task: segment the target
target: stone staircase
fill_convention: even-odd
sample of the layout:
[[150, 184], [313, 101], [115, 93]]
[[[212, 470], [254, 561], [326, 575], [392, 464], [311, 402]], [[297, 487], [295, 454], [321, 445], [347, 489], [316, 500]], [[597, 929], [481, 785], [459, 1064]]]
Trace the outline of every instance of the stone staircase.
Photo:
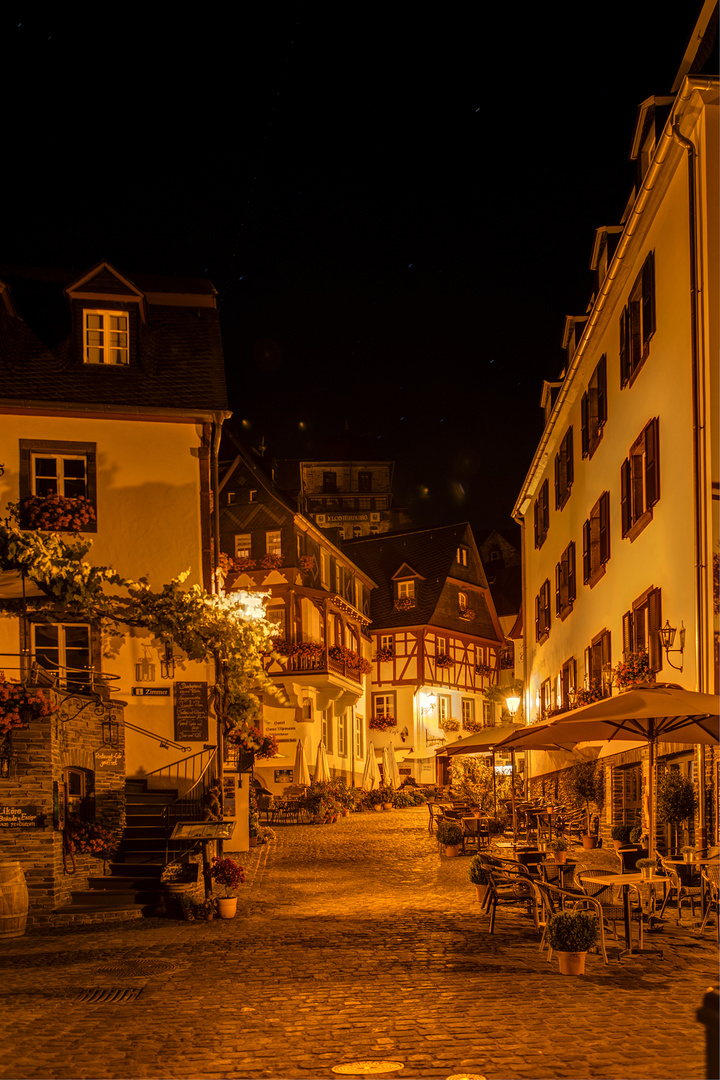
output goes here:
[[126, 824], [122, 837], [117, 860], [108, 864], [109, 874], [90, 876], [87, 889], [71, 891], [72, 903], [56, 910], [55, 915], [66, 916], [97, 915], [106, 917], [131, 918], [151, 913], [158, 905], [162, 889], [161, 878], [166, 856], [166, 832], [163, 814], [166, 807], [177, 799], [178, 791], [170, 789], [149, 789], [145, 780], [126, 779], [125, 784], [126, 808]]

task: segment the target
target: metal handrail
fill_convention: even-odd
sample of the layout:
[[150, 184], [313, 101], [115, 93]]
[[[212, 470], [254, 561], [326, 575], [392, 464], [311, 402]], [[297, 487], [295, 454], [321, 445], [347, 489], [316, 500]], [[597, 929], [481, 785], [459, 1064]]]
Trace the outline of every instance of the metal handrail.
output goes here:
[[[161, 743], [162, 747], [178, 749], [184, 753], [189, 752], [190, 748], [181, 745], [168, 738], [160, 736], [155, 733], [143, 728], [125, 720], [125, 727], [142, 734]], [[163, 768], [170, 768], [173, 766], [167, 766]], [[154, 772], [162, 772], [162, 769]], [[150, 773], [149, 775], [154, 775], [154, 773]]]
[[[217, 748], [213, 746], [150, 773], [146, 777], [166, 775], [168, 779], [189, 779], [193, 781], [190, 787], [165, 808], [162, 815], [165, 820], [166, 834], [166, 862], [175, 861], [185, 849], [187, 842], [173, 843], [171, 852], [170, 837], [174, 827], [179, 821], [187, 821], [202, 820], [205, 809], [205, 799], [208, 789], [216, 777]], [[204, 757], [208, 757], [200, 772], [196, 776], [195, 759]], [[193, 765], [190, 776], [187, 769], [191, 761]], [[178, 766], [183, 766], [182, 774]]]

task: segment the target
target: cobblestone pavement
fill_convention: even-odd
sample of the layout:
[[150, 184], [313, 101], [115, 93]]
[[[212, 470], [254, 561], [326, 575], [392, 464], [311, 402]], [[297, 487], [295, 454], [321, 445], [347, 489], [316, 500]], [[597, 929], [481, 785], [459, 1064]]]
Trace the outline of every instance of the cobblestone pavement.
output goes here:
[[[717, 980], [717, 953], [713, 931], [700, 940], [688, 927], [677, 928], [672, 910], [662, 932], [645, 940], [665, 950], [665, 960], [646, 955], [604, 965], [600, 956], [589, 955], [585, 977], [565, 978], [540, 953], [531, 921], [520, 909], [500, 909], [494, 936], [489, 934], [467, 876], [468, 858], [446, 859], [428, 832], [426, 809], [353, 815], [331, 826], [278, 827], [276, 841], [244, 857], [248, 875], [235, 920], [191, 923], [156, 918], [121, 924], [39, 931], [1, 944], [0, 1077], [9, 1078], [333, 1078], [332, 1065], [379, 1059], [402, 1062], [401, 1078], [447, 1077], [463, 1072], [489, 1078], [703, 1078], [705, 1028], [695, 1020], [705, 989]], [[614, 866], [613, 853], [583, 851], [583, 861]]]

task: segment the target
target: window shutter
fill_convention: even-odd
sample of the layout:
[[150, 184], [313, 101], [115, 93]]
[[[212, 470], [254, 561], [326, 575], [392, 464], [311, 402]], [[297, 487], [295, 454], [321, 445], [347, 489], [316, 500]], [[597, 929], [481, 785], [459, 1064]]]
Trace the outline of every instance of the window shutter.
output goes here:
[[597, 400], [598, 426], [602, 427], [605, 423], [607, 419], [607, 386], [606, 355], [602, 355], [597, 367]]
[[630, 338], [629, 317], [629, 309], [625, 306], [620, 318], [620, 375], [621, 387], [626, 385], [629, 379], [630, 371], [630, 367], [629, 342]]
[[559, 616], [562, 610], [561, 585], [562, 574], [561, 569], [561, 563], [557, 563], [555, 569], [555, 585], [556, 615]]
[[649, 593], [647, 601], [648, 609], [648, 650], [650, 667], [652, 671], [656, 672], [662, 669], [662, 651], [659, 633], [661, 625], [661, 589], [655, 588]]
[[565, 438], [566, 479], [566, 489], [572, 485], [574, 478], [573, 445], [573, 429], [570, 427]]
[[544, 534], [547, 534], [549, 527], [549, 485], [547, 479], [543, 485], [543, 530]]
[[642, 313], [643, 335], [643, 346], [645, 346], [655, 330], [655, 300], [654, 277], [654, 252], [650, 252], [643, 266], [642, 273]]
[[575, 570], [575, 543], [571, 542], [567, 550], [567, 592], [569, 601], [574, 601], [576, 597]]
[[623, 641], [622, 643], [623, 653], [625, 657], [633, 651], [633, 628], [632, 613], [628, 611], [623, 615], [622, 622], [622, 627]]
[[540, 547], [539, 542], [539, 530], [538, 526], [539, 520], [539, 512], [538, 499], [536, 499], [534, 505], [534, 543], [536, 548]]
[[535, 631], [536, 641], [539, 641], [541, 635], [540, 628], [540, 594], [538, 594], [535, 599]]
[[631, 517], [631, 482], [630, 461], [626, 458], [621, 467], [621, 522], [622, 536], [625, 537], [629, 532], [632, 524]]
[[561, 452], [558, 452], [555, 457], [554, 467], [555, 487], [555, 506], [556, 510], [560, 508], [561, 502]]
[[583, 525], [583, 580], [586, 584], [589, 580], [591, 575], [591, 528], [590, 521], [586, 520]]
[[659, 424], [658, 418], [654, 418], [645, 430], [645, 480], [647, 508], [653, 506], [659, 499], [659, 461], [658, 446]]
[[588, 418], [588, 393], [586, 392], [582, 395], [581, 404], [581, 448], [582, 458], [589, 457], [589, 441]]
[[609, 505], [609, 493], [605, 492], [601, 497], [599, 503], [599, 534], [600, 562], [604, 564], [610, 557]]

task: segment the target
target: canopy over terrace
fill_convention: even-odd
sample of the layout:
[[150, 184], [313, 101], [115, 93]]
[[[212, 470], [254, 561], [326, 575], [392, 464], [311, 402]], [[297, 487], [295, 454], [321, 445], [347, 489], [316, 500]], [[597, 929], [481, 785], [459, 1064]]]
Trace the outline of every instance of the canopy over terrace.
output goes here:
[[636, 686], [620, 694], [562, 714], [508, 736], [503, 743], [503, 749], [555, 749], [572, 750], [579, 742], [594, 741], [620, 745], [628, 740], [643, 740], [649, 747], [648, 815], [650, 857], [654, 856], [655, 840], [655, 767], [657, 743], [663, 741], [687, 744], [712, 744], [718, 742], [720, 700], [717, 696], [686, 690], [674, 684]]
[[[445, 745], [436, 751], [436, 758], [475, 754], [492, 755], [493, 759], [493, 792], [495, 808], [495, 815], [497, 819], [497, 800], [495, 778], [495, 752], [499, 745], [511, 736], [525, 729], [524, 725], [513, 723], [484, 728], [480, 731], [467, 736], [450, 744]], [[512, 774], [513, 772], [512, 795], [513, 828], [515, 834], [516, 828], [514, 777], [514, 753]]]

